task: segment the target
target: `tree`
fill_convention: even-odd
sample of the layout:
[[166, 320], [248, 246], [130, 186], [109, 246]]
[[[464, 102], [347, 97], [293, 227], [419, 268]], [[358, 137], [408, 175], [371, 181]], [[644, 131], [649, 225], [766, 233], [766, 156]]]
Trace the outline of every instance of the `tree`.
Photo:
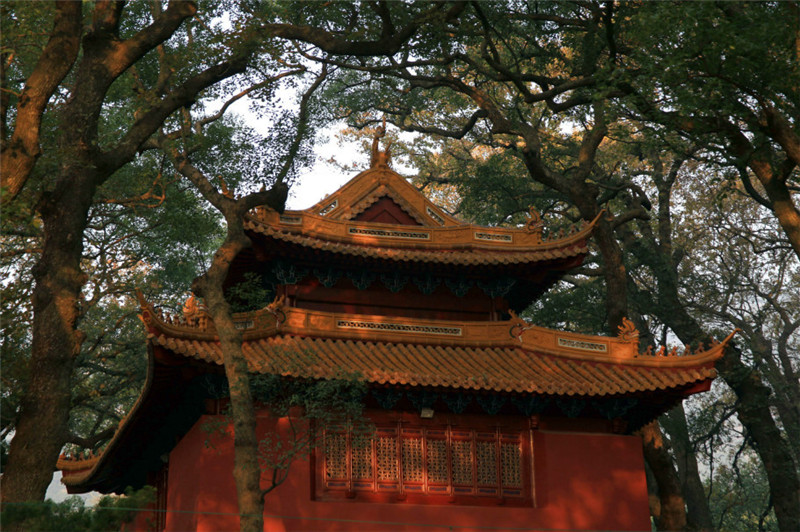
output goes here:
[[[708, 4], [683, 10], [670, 3], [647, 7], [610, 3], [526, 5], [472, 4], [453, 22], [428, 31], [392, 57], [366, 59], [360, 56], [315, 59], [350, 70], [337, 89], [344, 106], [367, 114], [349, 113], [351, 120], [361, 128], [376, 119], [368, 113], [384, 113], [401, 129], [482, 144], [488, 151], [505, 150], [523, 164], [530, 178], [551, 190], [586, 219], [605, 205], [609, 213], [596, 234], [606, 289], [607, 328], [612, 330], [624, 314], [638, 311], [627, 298], [631, 274], [625, 241], [638, 235], [630, 228], [647, 224], [652, 201], [633, 176], [620, 171], [619, 165], [601, 165], [600, 155], [608, 152], [613, 129], [630, 135], [629, 118], [657, 124], [660, 130], [689, 136], [705, 157], [724, 152], [734, 168], [752, 171], [760, 179], [772, 209], [792, 243], [795, 211], [789, 195], [797, 166], [792, 157], [796, 93], [796, 25], [775, 24], [795, 15], [796, 5], [763, 4], [754, 9]], [[797, 528], [796, 465], [780, 427], [769, 411], [769, 389], [742, 359], [741, 351], [732, 351], [718, 367], [740, 400], [738, 414], [757, 444], [769, 477], [779, 524], [786, 530]], [[708, 328], [692, 316], [678, 287], [681, 254], [671, 247], [671, 215], [667, 208], [658, 233], [646, 241], [637, 260], [648, 259], [650, 300], [661, 323], [688, 345], [709, 341]], [[325, 51], [346, 50], [346, 31], [324, 40], [293, 34]], [[659, 525], [668, 529], [682, 526], [684, 501], [680, 493], [666, 494], [662, 488], [662, 501], [673, 501], [675, 521]], [[677, 139], [665, 138], [658, 143], [685, 159], [685, 149], [674, 145]], [[758, 42], [738, 55], [729, 54], [727, 35], [736, 40], [734, 48]], [[707, 98], [699, 81], [715, 80], [713, 98]], [[667, 26], [655, 13], [668, 12], [680, 22]], [[760, 40], [741, 30], [748, 24], [770, 39]], [[669, 185], [656, 192], [669, 201]], [[776, 57], [777, 63], [765, 67], [765, 56]], [[711, 53], [697, 52], [712, 41]], [[558, 131], [554, 126], [560, 123], [572, 132]], [[706, 38], [688, 41], [701, 32]], [[678, 473], [665, 471], [665, 479]]]
[[[50, 39], [39, 54], [4, 47], [2, 78], [2, 181], [4, 209], [18, 208], [22, 204], [34, 205], [42, 226], [42, 248], [33, 273], [34, 280], [30, 370], [3, 479], [3, 501], [41, 499], [65, 437], [74, 364], [86, 336], [79, 329], [81, 292], [87, 280], [81, 261], [88, 214], [100, 186], [111, 182], [142, 152], [159, 147], [153, 135], [160, 131], [162, 140], [176, 140], [183, 134], [181, 109], [201, 108], [198, 98], [234, 94], [218, 112], [206, 112], [198, 125], [218, 120], [232, 103], [246, 95], [269, 95], [277, 79], [263, 74], [257, 61], [263, 44], [274, 58], [282, 52], [272, 39], [274, 33], [303, 27], [288, 25], [262, 25], [264, 14], [281, 7], [269, 5], [218, 6], [216, 10], [197, 10], [196, 3], [173, 1], [164, 9], [159, 1], [151, 5], [104, 1], [85, 8], [92, 21], [84, 25], [82, 4], [71, 2], [35, 5], [22, 3], [3, 5], [24, 45], [36, 39], [25, 33], [34, 17], [53, 21]], [[440, 6], [425, 6], [403, 11], [403, 26], [389, 25], [384, 12], [377, 10], [369, 30], [380, 35], [378, 52], [393, 50], [432, 15], [443, 11]], [[236, 207], [235, 219], [259, 201], [272, 199], [278, 207], [282, 191], [272, 195], [254, 194]], [[230, 250], [247, 243], [233, 230]], [[233, 83], [222, 88], [223, 81], [236, 77], [246, 87]], [[53, 128], [53, 135], [42, 133], [45, 126]], [[48, 173], [43, 161], [53, 162]]]
[[631, 109], [642, 117], [682, 133], [718, 156], [720, 161], [731, 169], [753, 199], [770, 210], [778, 220], [796, 254], [800, 257], [800, 211], [797, 206], [796, 194], [800, 188], [800, 126], [797, 119], [800, 114], [800, 71], [796, 68], [800, 57], [800, 7], [796, 2], [681, 5], [680, 10], [667, 3], [644, 5], [628, 23], [631, 49], [628, 68], [638, 74], [629, 78], [636, 97], [631, 100]]
[[[61, 447], [66, 439], [74, 365], [86, 336], [78, 327], [82, 312], [82, 290], [88, 278], [80, 265], [90, 210], [99, 188], [135, 159], [148, 140], [177, 110], [193, 104], [204, 90], [244, 71], [248, 60], [256, 51], [246, 29], [229, 33], [205, 33], [183, 23], [197, 15], [197, 6], [190, 2], [171, 2], [164, 11], [157, 2], [149, 12], [142, 3], [127, 9], [123, 3], [102, 1], [86, 8], [91, 21], [84, 24], [83, 4], [69, 1], [52, 4], [17, 3], [4, 5], [12, 20], [24, 26], [32, 15], [53, 20], [48, 40], [32, 69], [27, 56], [12, 49], [3, 49], [2, 168], [3, 208], [12, 209], [24, 200], [35, 207], [41, 226], [41, 250], [33, 272], [31, 355], [26, 385], [4, 475], [2, 501], [42, 500]], [[202, 12], [197, 28], [213, 28], [213, 11]], [[187, 51], [197, 53], [197, 61], [187, 61]], [[49, 161], [53, 166], [46, 168], [36, 160]], [[208, 61], [212, 49], [222, 51]], [[180, 36], [181, 26], [190, 31]], [[44, 125], [54, 128], [44, 134]]]

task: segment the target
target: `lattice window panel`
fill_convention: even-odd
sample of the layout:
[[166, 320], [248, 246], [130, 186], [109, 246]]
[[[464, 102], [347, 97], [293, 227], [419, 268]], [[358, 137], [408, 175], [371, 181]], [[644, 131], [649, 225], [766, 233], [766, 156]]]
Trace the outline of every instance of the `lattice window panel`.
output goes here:
[[378, 480], [387, 481], [394, 481], [398, 480], [397, 460], [397, 441], [396, 436], [379, 436], [376, 441], [377, 467], [377, 472]]
[[351, 458], [352, 478], [355, 480], [371, 480], [373, 477], [373, 452], [371, 439], [365, 438], [354, 438], [351, 443]]
[[459, 485], [473, 485], [473, 461], [472, 442], [469, 440], [454, 440], [451, 445], [452, 467], [452, 479], [454, 484]]
[[476, 466], [477, 484], [484, 486], [497, 486], [497, 445], [495, 441], [477, 441], [475, 457]]
[[422, 438], [402, 438], [402, 460], [403, 480], [409, 482], [424, 482], [424, 464], [422, 448]]
[[427, 457], [426, 461], [427, 465], [428, 482], [431, 484], [449, 484], [450, 478], [448, 464], [447, 441], [443, 439], [428, 439], [426, 443], [427, 445]]
[[325, 464], [325, 473], [327, 479], [347, 479], [347, 438], [346, 434], [333, 432], [326, 433], [325, 444], [326, 457]]
[[503, 487], [522, 488], [522, 452], [520, 444], [517, 442], [513, 443], [501, 442], [501, 466], [502, 476], [501, 483]]

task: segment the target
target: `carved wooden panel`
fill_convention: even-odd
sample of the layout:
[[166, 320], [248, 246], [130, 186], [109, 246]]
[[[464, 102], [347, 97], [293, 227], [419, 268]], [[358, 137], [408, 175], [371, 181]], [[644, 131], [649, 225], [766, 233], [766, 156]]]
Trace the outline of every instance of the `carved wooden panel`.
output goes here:
[[324, 468], [325, 486], [330, 490], [354, 490], [359, 492], [386, 493], [467, 497], [524, 498], [528, 496], [530, 481], [525, 478], [526, 459], [523, 433], [495, 430], [490, 432], [448, 427], [411, 427], [399, 424], [393, 427], [378, 427], [373, 437], [356, 437], [331, 431], [326, 435]]

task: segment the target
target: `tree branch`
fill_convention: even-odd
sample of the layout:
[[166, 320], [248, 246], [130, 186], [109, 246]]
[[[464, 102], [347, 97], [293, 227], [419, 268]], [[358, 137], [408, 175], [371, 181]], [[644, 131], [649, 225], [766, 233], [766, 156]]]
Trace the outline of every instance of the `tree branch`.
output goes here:
[[69, 434], [66, 440], [66, 443], [71, 443], [83, 448], [94, 448], [96, 444], [103, 441], [112, 438], [116, 431], [116, 426], [112, 426], [90, 437], [81, 437], [74, 434]]
[[39, 139], [42, 117], [45, 107], [58, 86], [71, 69], [77, 57], [80, 45], [82, 3], [69, 0], [56, 2], [56, 14], [50, 38], [26, 83], [18, 102], [14, 131], [8, 142], [4, 142], [0, 151], [0, 187], [2, 191], [2, 205], [8, 204], [15, 198], [24, 186], [40, 154]]
[[[277, 176], [276, 184], [283, 184], [287, 176], [294, 165], [296, 157], [308, 133], [309, 108], [313, 94], [322, 84], [328, 75], [327, 65], [322, 65], [322, 69], [310, 87], [302, 94], [298, 116], [298, 120], [295, 134], [283, 164]], [[259, 203], [253, 203], [248, 208], [255, 207]], [[253, 202], [261, 200], [254, 199]]]
[[185, 19], [196, 14], [197, 8], [193, 1], [178, 1], [174, 0], [169, 3], [168, 9], [160, 16], [154, 20], [152, 24], [138, 32], [130, 38], [124, 41], [114, 41], [112, 45], [113, 51], [106, 56], [104, 63], [111, 78], [116, 78], [147, 53], [172, 36]]
[[222, 80], [243, 72], [247, 65], [249, 54], [242, 54], [212, 66], [187, 80], [164, 98], [160, 103], [141, 115], [122, 138], [117, 145], [106, 151], [99, 158], [103, 167], [109, 170], [116, 170], [134, 157], [136, 153], [148, 138], [159, 129], [169, 115], [179, 108], [191, 105], [199, 93], [206, 88]]
[[268, 77], [260, 82], [245, 89], [225, 101], [225, 102], [218, 112], [214, 114], [197, 121], [195, 128], [201, 127], [206, 125], [221, 118], [231, 105], [240, 99], [257, 90], [286, 77], [305, 72], [307, 68], [299, 68], [293, 70], [285, 71], [277, 75]]
[[770, 134], [778, 143], [784, 151], [789, 159], [796, 165], [800, 165], [800, 138], [785, 118], [772, 105], [767, 105], [764, 110], [767, 119], [767, 123]]
[[404, 130], [409, 131], [435, 135], [444, 137], [448, 137], [456, 139], [462, 139], [465, 135], [471, 131], [479, 119], [488, 117], [488, 113], [483, 109], [479, 109], [474, 112], [466, 123], [458, 130], [448, 130], [433, 126], [422, 126], [404, 123], [400, 127]]
[[418, 30], [424, 24], [430, 23], [432, 17], [441, 18], [442, 23], [456, 18], [466, 7], [466, 3], [457, 2], [452, 4], [445, 10], [446, 4], [435, 4], [430, 8], [417, 15], [404, 27], [396, 29], [389, 18], [389, 14], [385, 7], [381, 9], [379, 15], [382, 22], [381, 35], [377, 40], [363, 41], [350, 41], [325, 30], [304, 25], [282, 24], [276, 23], [263, 25], [263, 31], [269, 36], [279, 37], [292, 40], [300, 40], [311, 44], [330, 54], [362, 57], [381, 56], [391, 56], [398, 52], [401, 48]]

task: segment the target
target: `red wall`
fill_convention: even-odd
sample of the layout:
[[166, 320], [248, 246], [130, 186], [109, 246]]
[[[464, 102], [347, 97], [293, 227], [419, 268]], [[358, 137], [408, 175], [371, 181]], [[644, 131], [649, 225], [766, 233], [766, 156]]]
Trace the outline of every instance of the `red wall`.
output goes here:
[[[650, 530], [648, 502], [640, 437], [570, 432], [534, 431], [535, 508], [519, 508], [488, 506], [424, 505], [404, 503], [326, 502], [312, 500], [312, 477], [308, 460], [295, 462], [288, 481], [267, 496], [265, 511], [265, 531], [307, 530], [512, 530], [516, 529], [533, 530]], [[238, 529], [231, 439], [227, 437], [214, 436], [199, 426], [215, 416], [205, 416], [181, 441], [170, 455], [168, 485], [166, 530], [220, 531]], [[261, 417], [259, 426], [262, 431], [275, 422]]]

